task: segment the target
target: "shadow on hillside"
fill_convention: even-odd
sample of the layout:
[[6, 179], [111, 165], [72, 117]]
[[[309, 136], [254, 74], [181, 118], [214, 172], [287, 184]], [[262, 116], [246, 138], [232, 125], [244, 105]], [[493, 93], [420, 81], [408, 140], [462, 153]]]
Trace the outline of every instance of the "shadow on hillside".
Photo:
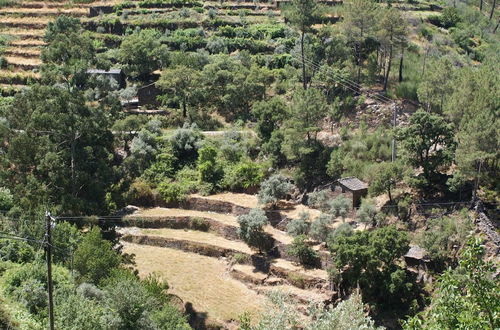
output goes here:
[[205, 312], [197, 312], [194, 308], [192, 304], [193, 303], [188, 302], [186, 303], [185, 304], [185, 311], [189, 318], [188, 321], [191, 327], [196, 330], [205, 330], [212, 329], [212, 327], [208, 326], [207, 328], [207, 324], [208, 314]]

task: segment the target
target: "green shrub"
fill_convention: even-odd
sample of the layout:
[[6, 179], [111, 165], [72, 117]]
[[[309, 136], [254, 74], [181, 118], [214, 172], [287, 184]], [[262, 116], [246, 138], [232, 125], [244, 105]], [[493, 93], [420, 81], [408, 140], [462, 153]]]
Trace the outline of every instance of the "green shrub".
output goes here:
[[241, 215], [237, 218], [239, 225], [238, 233], [240, 238], [250, 246], [257, 248], [260, 252], [269, 250], [272, 246], [272, 241], [269, 235], [264, 231], [264, 227], [269, 223], [266, 215], [264, 211], [257, 208], [249, 210], [251, 211], [247, 214]]
[[306, 285], [306, 282], [304, 276], [300, 274], [296, 273], [289, 273], [287, 276], [288, 281], [293, 285], [300, 288], [305, 289]]
[[154, 206], [156, 202], [156, 195], [150, 185], [144, 181], [140, 179], [136, 179], [132, 184], [126, 194], [127, 203], [142, 206]]
[[63, 292], [56, 292], [55, 299], [55, 319], [56, 323], [55, 324], [57, 329], [68, 329], [91, 330], [102, 330], [106, 329], [106, 319], [107, 315], [105, 306], [101, 305], [99, 300], [95, 300], [74, 292], [72, 291], [67, 293]]
[[307, 235], [309, 231], [310, 225], [308, 221], [310, 217], [309, 213], [303, 212], [299, 215], [299, 218], [293, 219], [287, 224], [287, 233], [292, 236]]
[[223, 186], [228, 188], [230, 190], [236, 190], [247, 189], [251, 187], [255, 187], [259, 185], [264, 176], [262, 166], [250, 160], [243, 160], [225, 170], [223, 182]]
[[191, 225], [190, 227], [195, 230], [207, 232], [210, 228], [210, 223], [206, 220], [202, 218], [196, 217], [191, 220]]
[[102, 238], [100, 229], [97, 227], [93, 227], [84, 237], [74, 254], [74, 268], [78, 273], [77, 277], [80, 282], [88, 282], [97, 284], [108, 276], [112, 270], [119, 266], [121, 262], [121, 258], [120, 254], [113, 250], [113, 244], [110, 242]]
[[157, 189], [161, 197], [168, 203], [174, 203], [184, 201], [187, 196], [188, 192], [185, 186], [180, 182], [173, 181], [169, 180], [166, 180], [159, 185]]
[[66, 263], [70, 260], [73, 253], [77, 248], [82, 239], [82, 235], [76, 226], [66, 222], [57, 224], [53, 230], [53, 244], [55, 248], [53, 252], [53, 258], [54, 262], [58, 263], [59, 262]]
[[35, 257], [35, 253], [33, 248], [28, 244], [24, 242], [20, 241], [5, 239], [0, 239], [0, 261], [11, 261], [17, 263], [24, 263], [33, 261]]
[[250, 261], [250, 257], [246, 254], [240, 253], [235, 253], [232, 257], [232, 261], [237, 264], [245, 264], [249, 262]]
[[13, 205], [13, 196], [8, 188], [0, 187], [0, 211], [7, 211], [11, 209]]
[[289, 183], [287, 178], [286, 178], [281, 175], [277, 174], [272, 176], [262, 183], [259, 192], [257, 196], [260, 204], [270, 204], [274, 205], [278, 200], [283, 198], [290, 192], [293, 187], [293, 185]]
[[16, 321], [13, 320], [12, 316], [7, 309], [5, 305], [4, 301], [1, 297], [0, 300], [0, 329], [18, 329], [19, 325]]
[[316, 240], [321, 242], [325, 242], [327, 239], [331, 231], [329, 225], [332, 221], [333, 220], [331, 216], [326, 214], [322, 214], [313, 222], [312, 222], [309, 233], [312, 238]]
[[309, 267], [314, 267], [318, 266], [319, 262], [319, 258], [317, 253], [307, 244], [307, 238], [304, 234], [294, 237], [293, 242], [287, 251], [291, 255], [297, 257], [302, 265]]
[[156, 325], [157, 325], [159, 329], [169, 329], [184, 330], [188, 330], [192, 329], [187, 321], [187, 317], [183, 315], [174, 307], [170, 305], [166, 304], [161, 309], [156, 311], [152, 313], [151, 318]]
[[[4, 292], [9, 296], [20, 302], [33, 314], [45, 314], [45, 310], [47, 301], [47, 294], [46, 279], [47, 275], [46, 270], [45, 263], [32, 262], [10, 268], [5, 272], [2, 278], [3, 282]], [[68, 290], [74, 285], [68, 269], [55, 265], [52, 267], [53, 283], [55, 290]]]
[[211, 184], [215, 187], [218, 186], [223, 176], [223, 170], [217, 160], [218, 156], [217, 149], [213, 146], [208, 144], [199, 150], [199, 155], [197, 165], [199, 175], [199, 179], [200, 183], [207, 183]]

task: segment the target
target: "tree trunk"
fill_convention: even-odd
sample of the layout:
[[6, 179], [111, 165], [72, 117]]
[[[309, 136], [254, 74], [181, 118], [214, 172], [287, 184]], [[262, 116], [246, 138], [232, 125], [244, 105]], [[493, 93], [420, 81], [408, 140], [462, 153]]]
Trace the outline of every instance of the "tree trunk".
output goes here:
[[482, 12], [483, 6], [483, 0], [480, 0], [480, 12]]
[[423, 65], [422, 72], [421, 76], [423, 77], [425, 72], [426, 66], [426, 61], [429, 50], [429, 48], [427, 48], [424, 55]]
[[301, 39], [301, 48], [302, 66], [302, 71], [303, 85], [303, 89], [305, 90], [307, 89], [306, 70], [305, 63], [304, 44], [305, 32], [306, 31], [302, 30]]
[[389, 58], [387, 66], [387, 69], [385, 75], [384, 86], [383, 91], [386, 91], [387, 89], [388, 81], [391, 67], [393, 54], [393, 47], [391, 44], [389, 51]]
[[493, 0], [492, 8], [491, 9], [489, 19], [490, 20], [492, 19], [496, 5], [496, 0]]
[[75, 196], [76, 196], [76, 191], [75, 172], [75, 157], [76, 139], [76, 132], [71, 142], [71, 166], [70, 164], [71, 172], [71, 183], [72, 195]]
[[399, 75], [398, 79], [400, 83], [401, 82], [403, 81], [403, 69], [404, 53], [404, 47], [402, 47], [402, 51], [400, 60], [399, 71]]
[[496, 32], [500, 24], [500, 17], [499, 19], [496, 26], [495, 27], [493, 31], [493, 34], [496, 34]]
[[182, 109], [183, 113], [183, 118], [185, 119], [187, 116], [187, 110], [186, 101], [183, 101], [182, 105], [183, 111]]
[[356, 45], [356, 49], [357, 65], [358, 66], [357, 71], [357, 84], [361, 83], [360, 82], [361, 74], [361, 61], [360, 46], [358, 45]]
[[388, 190], [387, 190], [390, 203], [392, 204], [392, 197], [391, 190], [389, 187]]

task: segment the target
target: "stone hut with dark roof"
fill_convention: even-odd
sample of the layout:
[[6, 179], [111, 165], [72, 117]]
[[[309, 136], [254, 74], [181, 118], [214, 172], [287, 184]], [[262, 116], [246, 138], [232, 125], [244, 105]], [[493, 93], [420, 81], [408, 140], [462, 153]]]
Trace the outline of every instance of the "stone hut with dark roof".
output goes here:
[[409, 250], [404, 256], [405, 261], [408, 266], [411, 267], [415, 267], [424, 266], [431, 261], [426, 250], [420, 247], [415, 245], [416, 246], [411, 246]]
[[126, 87], [126, 80], [124, 72], [120, 69], [111, 69], [107, 71], [106, 70], [94, 69], [89, 69], [88, 68], [87, 73], [91, 75], [97, 75], [106, 77], [111, 80], [113, 80], [117, 83], [119, 88], [122, 89]]
[[353, 205], [352, 203], [352, 208], [360, 206], [361, 198], [366, 196], [368, 192], [368, 184], [354, 177], [348, 177], [346, 178], [342, 178], [337, 181], [338, 185], [342, 188], [342, 193], [350, 192], [352, 195]]

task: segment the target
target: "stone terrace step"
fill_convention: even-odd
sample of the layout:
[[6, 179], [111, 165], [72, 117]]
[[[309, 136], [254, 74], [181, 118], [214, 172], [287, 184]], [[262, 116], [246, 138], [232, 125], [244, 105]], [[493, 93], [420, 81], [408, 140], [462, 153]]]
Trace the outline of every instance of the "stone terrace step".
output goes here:
[[189, 230], [161, 229], [149, 229], [127, 228], [119, 230], [119, 233], [123, 234], [122, 240], [129, 242], [157, 246], [174, 248], [186, 251], [214, 257], [227, 257], [239, 253], [249, 256], [254, 253], [245, 243], [226, 239], [214, 234], [210, 233]]
[[[184, 209], [170, 208], [154, 208], [140, 211], [124, 218], [124, 224], [145, 228], [158, 228], [162, 227], [173, 228], [194, 228], [201, 223], [196, 223], [195, 219], [197, 218], [207, 222], [209, 231], [215, 232], [224, 237], [231, 239], [238, 239], [237, 230], [239, 226], [236, 217], [230, 214], [226, 214], [213, 212]], [[286, 245], [291, 244], [292, 238], [282, 231], [281, 231], [269, 225], [265, 227], [265, 231], [269, 234], [279, 243]]]

